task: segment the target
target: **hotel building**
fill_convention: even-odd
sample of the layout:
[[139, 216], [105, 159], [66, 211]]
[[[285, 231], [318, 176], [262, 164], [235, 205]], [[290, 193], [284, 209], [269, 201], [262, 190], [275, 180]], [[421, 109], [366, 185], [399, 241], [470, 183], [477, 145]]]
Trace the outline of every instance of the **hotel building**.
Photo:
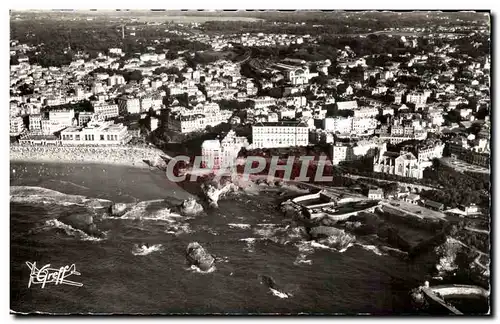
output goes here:
[[253, 148], [277, 148], [282, 147], [305, 146], [309, 145], [309, 138], [308, 125], [302, 122], [296, 121], [282, 121], [275, 123], [259, 123], [252, 126]]

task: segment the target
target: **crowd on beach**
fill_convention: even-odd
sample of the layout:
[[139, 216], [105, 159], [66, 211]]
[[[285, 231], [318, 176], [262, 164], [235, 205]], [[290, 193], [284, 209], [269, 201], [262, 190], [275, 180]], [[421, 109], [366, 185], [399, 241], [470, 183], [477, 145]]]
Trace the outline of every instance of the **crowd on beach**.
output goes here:
[[83, 163], [87, 162], [94, 163], [125, 165], [140, 167], [148, 167], [147, 161], [156, 161], [163, 152], [153, 147], [117, 146], [52, 146], [10, 145], [10, 160], [14, 161], [53, 162]]

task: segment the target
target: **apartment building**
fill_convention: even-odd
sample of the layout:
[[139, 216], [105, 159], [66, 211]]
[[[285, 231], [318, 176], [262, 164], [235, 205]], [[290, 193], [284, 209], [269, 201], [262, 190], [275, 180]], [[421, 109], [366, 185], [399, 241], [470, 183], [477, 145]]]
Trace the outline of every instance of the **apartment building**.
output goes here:
[[104, 119], [108, 119], [113, 118], [119, 116], [119, 106], [116, 104], [108, 104], [100, 103], [95, 105], [94, 104], [93, 110], [94, 108], [94, 113], [103, 116]]
[[80, 112], [78, 115], [78, 126], [82, 127], [83, 126], [93, 118], [94, 113], [90, 112]]
[[362, 108], [355, 110], [354, 111], [354, 117], [358, 117], [369, 118], [379, 115], [379, 111], [378, 108], [372, 107], [362, 107]]
[[416, 105], [422, 105], [426, 104], [427, 100], [427, 99], [430, 95], [430, 93], [426, 92], [427, 93], [421, 92], [411, 92], [406, 95], [406, 102], [408, 103], [412, 103]]
[[377, 120], [373, 118], [358, 117], [354, 117], [352, 120], [352, 128], [351, 132], [360, 135], [372, 134], [376, 128], [377, 126]]
[[32, 132], [39, 132], [42, 130], [42, 126], [41, 122], [42, 120], [42, 116], [39, 114], [35, 114], [33, 115], [29, 115], [29, 130]]
[[19, 116], [15, 117], [11, 117], [10, 120], [10, 134], [13, 135], [19, 135], [24, 129], [24, 127], [23, 118]]
[[341, 162], [348, 161], [352, 161], [363, 158], [369, 156], [374, 156], [378, 150], [381, 146], [375, 141], [370, 141], [362, 140], [355, 143], [348, 143], [336, 142], [332, 147], [332, 164], [337, 165]]
[[49, 120], [52, 122], [57, 123], [62, 126], [69, 126], [73, 125], [73, 121], [75, 117], [75, 113], [73, 109], [69, 109], [71, 110], [54, 110], [49, 112]]
[[118, 104], [119, 112], [122, 113], [127, 113], [134, 114], [139, 113], [141, 112], [140, 99], [138, 98], [123, 97], [118, 99]]
[[336, 117], [334, 118], [325, 118], [323, 121], [323, 129], [326, 131], [343, 134], [347, 134], [351, 133], [353, 126], [353, 118], [351, 117]]
[[257, 98], [250, 99], [251, 103], [252, 101], [252, 107], [255, 109], [260, 109], [275, 105], [276, 105], [276, 99], [271, 97], [259, 97]]

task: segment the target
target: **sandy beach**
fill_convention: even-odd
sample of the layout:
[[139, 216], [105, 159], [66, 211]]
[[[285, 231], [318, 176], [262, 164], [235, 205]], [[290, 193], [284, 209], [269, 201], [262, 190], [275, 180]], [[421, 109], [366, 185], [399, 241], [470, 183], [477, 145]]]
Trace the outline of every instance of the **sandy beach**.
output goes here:
[[151, 147], [142, 147], [124, 146], [110, 147], [88, 146], [34, 146], [10, 145], [10, 160], [17, 162], [43, 162], [48, 163], [52, 162], [65, 163], [94, 163], [116, 165], [129, 166], [143, 168], [150, 167], [143, 160], [156, 161], [160, 161], [163, 153], [161, 150]]

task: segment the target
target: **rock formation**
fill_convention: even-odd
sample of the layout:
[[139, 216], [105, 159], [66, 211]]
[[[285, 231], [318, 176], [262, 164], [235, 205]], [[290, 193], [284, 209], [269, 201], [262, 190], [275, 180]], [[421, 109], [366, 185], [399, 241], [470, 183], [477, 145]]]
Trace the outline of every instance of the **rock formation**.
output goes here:
[[191, 198], [188, 199], [183, 201], [179, 208], [180, 208], [180, 213], [184, 215], [196, 215], [202, 212], [203, 212], [203, 206], [196, 201], [195, 199]]
[[186, 257], [188, 261], [191, 265], [194, 265], [203, 271], [207, 271], [213, 266], [215, 261], [214, 257], [207, 252], [198, 242], [193, 242], [188, 245], [186, 252]]
[[343, 230], [332, 227], [322, 226], [318, 226], [313, 228], [309, 231], [309, 235], [315, 240], [319, 243], [335, 248], [340, 250], [346, 248], [355, 241], [355, 237], [347, 233]]
[[226, 194], [232, 191], [237, 191], [239, 187], [231, 182], [227, 182], [226, 184], [222, 185], [214, 183], [203, 184], [202, 187], [203, 192], [208, 202], [211, 207], [218, 207], [218, 202], [221, 197]]

